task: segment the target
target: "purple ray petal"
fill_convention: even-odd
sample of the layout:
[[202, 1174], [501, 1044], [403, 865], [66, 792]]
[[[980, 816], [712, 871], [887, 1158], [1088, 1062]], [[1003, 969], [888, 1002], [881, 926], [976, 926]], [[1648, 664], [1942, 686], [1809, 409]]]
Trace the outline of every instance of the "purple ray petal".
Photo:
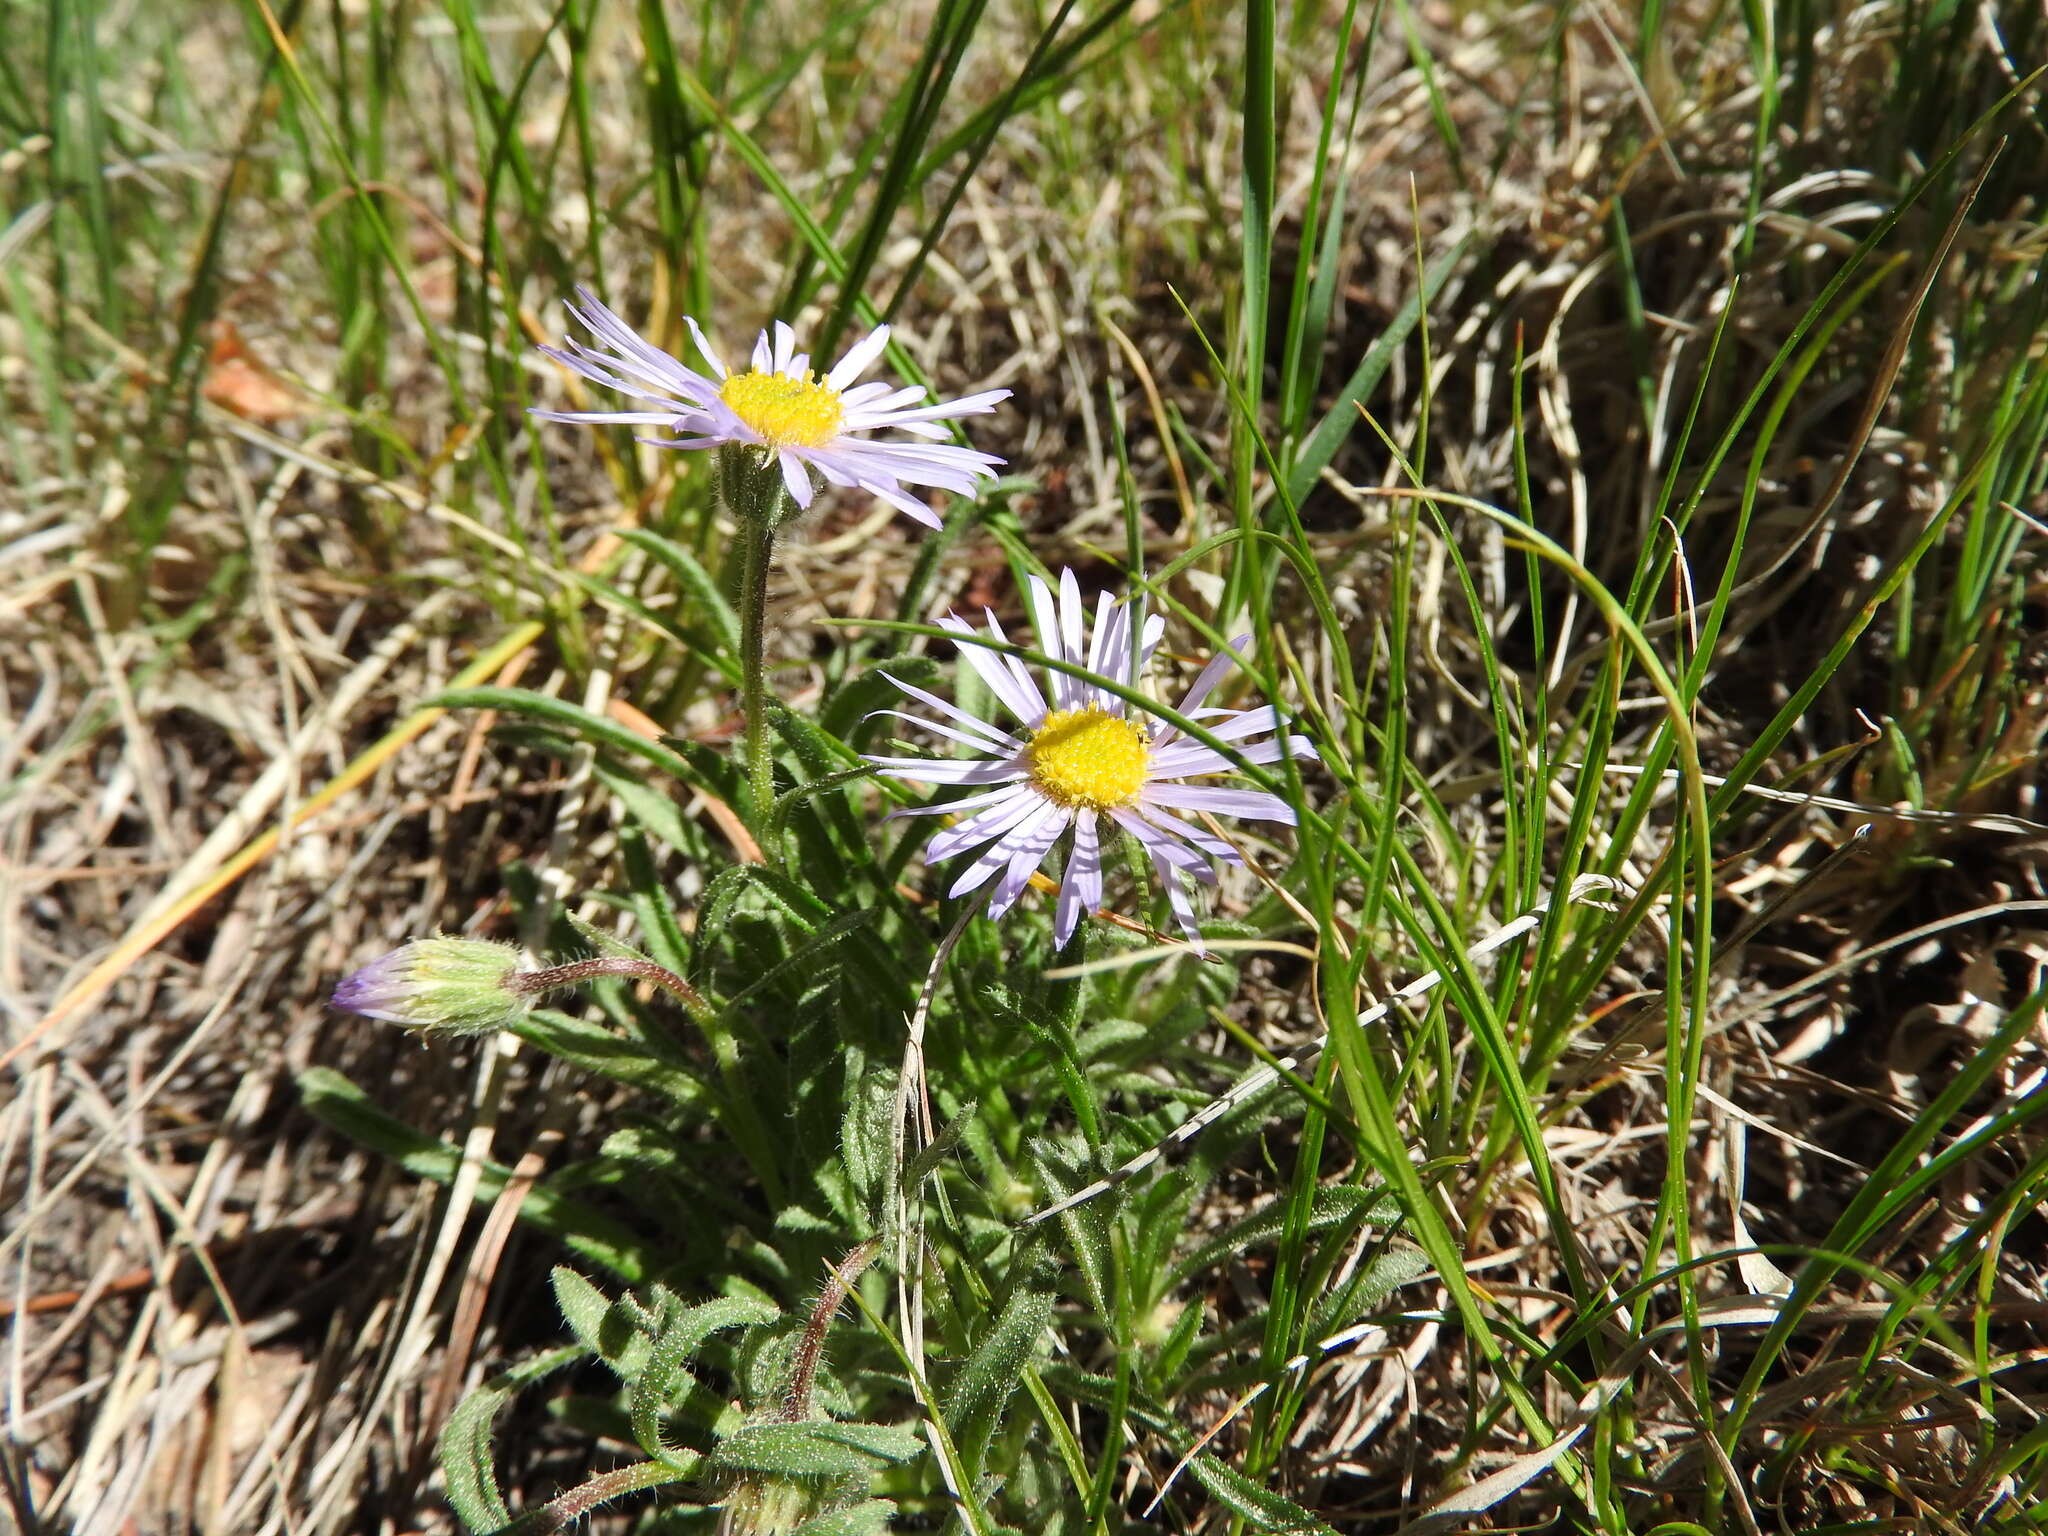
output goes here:
[[[1014, 850], [1015, 836], [1014, 831], [1012, 836], [999, 836], [991, 846], [983, 851], [973, 864], [960, 875], [948, 892], [949, 897], [956, 897], [977, 889], [995, 875], [998, 870], [1006, 866]], [[1034, 796], [1018, 825], [1028, 820], [1033, 827], [1038, 824], [1036, 818], [1049, 809], [1058, 809]]]
[[877, 327], [847, 351], [826, 377], [825, 384], [835, 391], [842, 391], [861, 376], [885, 350], [891, 328], [885, 324]]
[[868, 756], [863, 758], [883, 776], [939, 785], [976, 785], [1012, 782], [1025, 776], [1008, 763], [935, 758]]
[[815, 488], [801, 459], [791, 453], [779, 453], [778, 458], [783, 483], [792, 499], [801, 510], [809, 507], [815, 494]]
[[[1034, 729], [1045, 716], [1044, 701], [1026, 675], [1020, 678], [1010, 667], [1011, 658], [1001, 656], [969, 641], [956, 646], [961, 656], [989, 687], [999, 702], [1027, 729]], [[973, 628], [956, 616], [950, 614], [940, 620], [941, 627], [960, 635], [974, 635]], [[1002, 639], [1000, 628], [991, 613], [989, 617], [991, 638]]]
[[1061, 808], [1048, 803], [1044, 815], [1011, 833], [1002, 844], [1010, 850], [1010, 858], [989, 905], [987, 915], [992, 919], [1001, 917], [1015, 902], [1029, 884], [1030, 878], [1064, 828], [1066, 818]]
[[927, 863], [941, 863], [992, 840], [1003, 839], [1021, 824], [1033, 817], [1049, 802], [1026, 784], [1015, 784], [1004, 794], [962, 822], [940, 830], [926, 846], [924, 856]]
[[890, 681], [913, 699], [937, 710], [966, 729], [987, 739], [991, 749], [1019, 751], [1024, 744], [1019, 738], [949, 701], [891, 675]]
[[1280, 797], [1263, 791], [1219, 786], [1155, 782], [1147, 785], [1142, 792], [1144, 802], [1173, 808], [1294, 824], [1296, 818], [1292, 809]]
[[1066, 865], [1058, 897], [1055, 927], [1055, 947], [1065, 947], [1080, 919], [1100, 905], [1102, 894], [1102, 868], [1096, 814], [1082, 809], [1075, 814], [1073, 846]]

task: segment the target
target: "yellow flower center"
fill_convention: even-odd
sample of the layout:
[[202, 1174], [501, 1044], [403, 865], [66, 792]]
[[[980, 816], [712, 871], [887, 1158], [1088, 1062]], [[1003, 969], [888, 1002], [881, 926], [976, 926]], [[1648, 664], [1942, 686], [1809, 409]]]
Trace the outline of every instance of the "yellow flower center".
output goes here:
[[1133, 804], [1146, 781], [1149, 756], [1148, 738], [1140, 727], [1095, 705], [1075, 710], [1051, 711], [1033, 733], [1027, 748], [1032, 784], [1049, 799], [1064, 807], [1106, 810]]
[[837, 435], [846, 415], [839, 393], [807, 371], [800, 376], [756, 370], [729, 375], [718, 392], [721, 400], [771, 447], [823, 447]]

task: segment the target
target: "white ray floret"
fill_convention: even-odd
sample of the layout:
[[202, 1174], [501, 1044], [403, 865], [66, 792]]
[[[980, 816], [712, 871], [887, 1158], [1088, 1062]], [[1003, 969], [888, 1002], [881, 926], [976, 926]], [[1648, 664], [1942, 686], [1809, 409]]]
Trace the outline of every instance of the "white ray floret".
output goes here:
[[[901, 814], [955, 814], [963, 818], [931, 839], [924, 853], [929, 863], [975, 854], [948, 892], [960, 896], [995, 882], [987, 912], [998, 918], [1015, 903], [1054, 844], [1072, 833], [1055, 911], [1055, 940], [1064, 946], [1082, 915], [1102, 904], [1104, 839], [1128, 831], [1146, 851], [1190, 944], [1202, 948], [1188, 882], [1216, 883], [1213, 861], [1242, 862], [1233, 847], [1180, 813], [1205, 812], [1293, 824], [1294, 812], [1281, 797], [1264, 791], [1185, 782], [1233, 770], [1230, 758], [1170, 727], [1155, 731], [1145, 714], [1102, 685], [1047, 668], [1043, 688], [1022, 661], [969, 641], [958, 646], [962, 658], [987, 685], [1016, 728], [981, 719], [949, 701], [899, 682], [904, 691], [945, 718], [939, 721], [889, 710], [971, 750], [964, 758], [869, 757], [881, 774], [943, 785], [990, 786], [964, 799]], [[1094, 603], [1092, 619], [1072, 571], [1061, 572], [1058, 590], [1034, 575], [1026, 591], [1040, 651], [1135, 691], [1159, 642], [1165, 622], [1103, 592]], [[1253, 763], [1274, 764], [1284, 753], [1311, 760], [1317, 755], [1305, 736], [1260, 739], [1279, 728], [1272, 707], [1238, 710], [1202, 707], [1236, 657], [1228, 651], [1206, 665], [1178, 707]], [[964, 637], [976, 634], [968, 622], [949, 614], [941, 626]], [[985, 613], [989, 639], [1009, 641], [993, 613]]]
[[[818, 477], [830, 485], [862, 489], [931, 528], [941, 526], [938, 514], [904, 487], [926, 486], [971, 496], [1004, 460], [948, 442], [944, 422], [989, 412], [1011, 392], [1003, 388], [930, 404], [925, 390], [881, 382], [855, 383], [882, 355], [891, 328], [876, 326], [821, 377], [811, 371], [809, 355], [797, 351], [795, 331], [781, 320], [759, 335], [745, 370], [729, 371], [693, 319], [685, 318], [694, 346], [710, 370], [702, 374], [642, 338], [587, 288], [578, 287], [579, 301], [564, 305], [597, 344], [570, 339], [560, 348], [543, 346], [538, 350], [593, 383], [649, 403], [641, 409], [568, 411], [534, 408], [530, 414], [553, 421], [666, 428], [668, 435], [641, 438], [656, 446], [681, 449], [717, 448], [735, 444], [757, 447], [779, 464], [785, 488], [799, 509], [811, 506]], [[906, 433], [910, 440], [871, 438], [878, 430]]]

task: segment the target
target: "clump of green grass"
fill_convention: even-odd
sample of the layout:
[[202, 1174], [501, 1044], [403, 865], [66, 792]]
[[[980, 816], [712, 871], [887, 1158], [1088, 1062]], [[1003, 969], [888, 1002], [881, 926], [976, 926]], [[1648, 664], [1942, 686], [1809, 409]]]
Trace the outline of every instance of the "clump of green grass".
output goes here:
[[[372, 1517], [544, 1529], [587, 1513], [667, 1529], [1388, 1530], [1555, 1521], [1593, 1530], [2038, 1526], [2043, 1443], [2027, 1326], [2041, 1304], [2040, 892], [2012, 834], [2036, 835], [2044, 721], [2037, 587], [2048, 421], [2036, 17], [1966, 11], [1604, 16], [1386, 8], [1021, 10], [942, 1], [918, 14], [605, 7], [139, 14], [128, 28], [60, 3], [0, 75], [23, 210], [1, 245], [12, 513], [32, 643], [1, 664], [21, 747], [1, 753], [10, 836], [36, 866], [163, 864], [177, 1006], [221, 977], [195, 891], [322, 780], [372, 784], [360, 822], [312, 820], [273, 856], [243, 1018], [306, 1025], [293, 1156], [361, 1178], [364, 1247], [416, 1231], [413, 1268], [364, 1266], [368, 1348], [301, 1338], [307, 1407], [204, 1486], [223, 1528], [347, 1529]], [[990, 923], [918, 859], [930, 821], [884, 821], [906, 792], [864, 774], [901, 680], [953, 697], [936, 615], [990, 602], [1020, 638], [1027, 578], [1070, 564], [1167, 614], [1169, 674], [1249, 630], [1239, 695], [1278, 701], [1320, 760], [1246, 770], [1301, 813], [1215, 899], [1200, 960], [1140, 879], [1062, 952], [1043, 896]], [[243, 1348], [275, 1293], [215, 1252], [226, 1174], [269, 1135], [251, 1108], [193, 1097], [185, 1121], [215, 1125], [189, 1211], [146, 1167], [109, 1176], [103, 1101], [152, 1126], [106, 1024], [151, 1005], [139, 971], [20, 1044], [80, 981], [62, 962], [150, 927], [149, 890], [104, 900], [53, 880], [7, 909], [32, 959], [5, 982], [23, 1090], [6, 1110], [16, 1266], [11, 1415], [41, 1426], [5, 1481], [25, 1530], [204, 1501], [107, 1470], [175, 1459], [136, 1413], [182, 1300], [167, 1246], [115, 1360], [66, 1352], [96, 1302], [39, 1337], [30, 1300], [62, 1291], [67, 1191], [127, 1187], [210, 1266], [191, 1312]], [[990, 446], [1013, 473], [925, 538], [845, 497], [784, 545], [770, 591], [767, 741], [742, 751], [741, 533], [695, 457], [532, 422], [577, 387], [534, 354], [579, 280], [680, 352], [688, 313], [732, 344], [771, 314], [800, 319], [821, 358], [879, 319], [901, 325], [907, 378], [1018, 390]], [[305, 1002], [374, 952], [441, 926], [518, 943], [548, 962], [629, 951], [684, 992], [599, 977], [483, 1045], [405, 1052]], [[1272, 1056], [1293, 1064], [1138, 1176], [1045, 1222], [1029, 1217], [1147, 1151]], [[197, 729], [232, 688], [273, 700], [278, 724], [240, 758]], [[223, 382], [229, 322], [292, 401], [264, 423]], [[235, 1061], [203, 1009], [165, 1062]], [[150, 721], [187, 774], [152, 771]]]

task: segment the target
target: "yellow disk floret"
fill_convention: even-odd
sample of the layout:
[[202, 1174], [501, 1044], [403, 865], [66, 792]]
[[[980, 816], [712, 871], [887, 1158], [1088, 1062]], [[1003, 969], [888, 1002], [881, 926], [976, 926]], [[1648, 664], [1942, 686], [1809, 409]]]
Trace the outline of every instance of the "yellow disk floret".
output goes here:
[[1027, 748], [1032, 784], [1049, 799], [1064, 807], [1106, 810], [1133, 804], [1147, 779], [1149, 743], [1141, 727], [1094, 705], [1079, 709], [1049, 712], [1032, 735]]
[[839, 433], [845, 414], [840, 394], [808, 371], [801, 375], [756, 371], [729, 375], [719, 390], [720, 400], [770, 447], [819, 448], [832, 441]]

